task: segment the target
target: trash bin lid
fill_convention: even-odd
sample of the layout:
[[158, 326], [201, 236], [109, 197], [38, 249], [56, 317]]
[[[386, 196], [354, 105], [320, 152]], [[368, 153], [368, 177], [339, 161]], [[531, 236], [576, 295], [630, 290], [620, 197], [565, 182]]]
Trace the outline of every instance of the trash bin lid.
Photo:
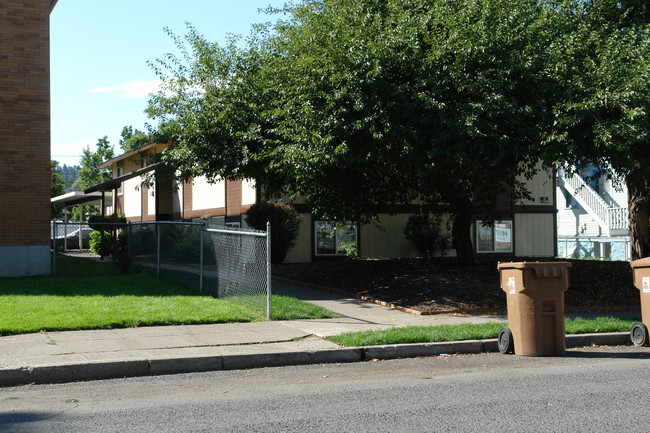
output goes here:
[[631, 261], [630, 264], [633, 269], [638, 268], [643, 268], [650, 267], [650, 257], [645, 257], [647, 258], [642, 258], [637, 260]]
[[517, 262], [503, 263], [499, 262], [497, 266], [498, 270], [500, 271], [504, 269], [533, 269], [537, 277], [555, 277], [559, 278], [564, 276], [565, 269], [571, 268], [572, 264], [569, 262]]

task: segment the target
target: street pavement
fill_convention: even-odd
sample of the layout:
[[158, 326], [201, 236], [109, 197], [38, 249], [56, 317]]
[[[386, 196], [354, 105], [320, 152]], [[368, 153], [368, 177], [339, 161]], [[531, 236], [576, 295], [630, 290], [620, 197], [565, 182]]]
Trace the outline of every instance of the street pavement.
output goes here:
[[[323, 307], [338, 314], [340, 318], [326, 319], [151, 327], [103, 330], [52, 332], [0, 337], [0, 387], [37, 383], [51, 383], [139, 376], [321, 363], [336, 363], [460, 353], [477, 353], [498, 351], [496, 339], [441, 343], [431, 343], [345, 348], [328, 341], [324, 337], [350, 332], [394, 327], [493, 322], [506, 322], [506, 316], [490, 315], [416, 315], [332, 293], [275, 281], [273, 285], [274, 293], [290, 295]], [[567, 347], [629, 344], [629, 333], [610, 333], [567, 336]]]

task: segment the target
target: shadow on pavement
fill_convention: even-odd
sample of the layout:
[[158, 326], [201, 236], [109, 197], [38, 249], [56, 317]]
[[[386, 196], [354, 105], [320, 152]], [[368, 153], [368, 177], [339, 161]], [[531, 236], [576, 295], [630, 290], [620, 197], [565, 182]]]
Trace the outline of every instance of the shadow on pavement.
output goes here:
[[650, 359], [650, 353], [647, 348], [641, 348], [629, 347], [628, 349], [624, 349], [618, 346], [610, 352], [604, 351], [591, 351], [588, 349], [573, 350], [567, 351], [565, 356], [568, 358], [595, 359]]

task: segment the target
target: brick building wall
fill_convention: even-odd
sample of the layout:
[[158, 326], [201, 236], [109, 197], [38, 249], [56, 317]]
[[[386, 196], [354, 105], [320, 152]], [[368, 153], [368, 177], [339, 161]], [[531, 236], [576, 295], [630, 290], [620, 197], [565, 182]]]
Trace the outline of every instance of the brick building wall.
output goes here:
[[49, 16], [55, 2], [51, 0], [1, 0], [0, 5], [0, 212], [3, 217], [0, 226], [0, 276], [14, 276], [48, 274], [50, 270], [49, 246], [50, 242], [50, 118], [49, 29]]

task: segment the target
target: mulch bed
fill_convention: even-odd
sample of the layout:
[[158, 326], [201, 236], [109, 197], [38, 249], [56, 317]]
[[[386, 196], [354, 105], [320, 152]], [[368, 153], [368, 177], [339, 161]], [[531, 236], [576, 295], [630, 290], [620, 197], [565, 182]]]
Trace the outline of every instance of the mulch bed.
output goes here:
[[[273, 267], [273, 275], [279, 277], [319, 286], [328, 287], [360, 297], [381, 301], [427, 314], [445, 311], [506, 311], [506, 297], [500, 286], [497, 261], [535, 261], [535, 259], [515, 259], [483, 258], [478, 265], [459, 265], [454, 258], [435, 258], [428, 262], [422, 259], [337, 260], [306, 263], [277, 265]], [[628, 262], [617, 262], [559, 259], [571, 262], [570, 288], [565, 294], [565, 305], [567, 310], [638, 307], [640, 302], [639, 291], [633, 286], [631, 269]]]

